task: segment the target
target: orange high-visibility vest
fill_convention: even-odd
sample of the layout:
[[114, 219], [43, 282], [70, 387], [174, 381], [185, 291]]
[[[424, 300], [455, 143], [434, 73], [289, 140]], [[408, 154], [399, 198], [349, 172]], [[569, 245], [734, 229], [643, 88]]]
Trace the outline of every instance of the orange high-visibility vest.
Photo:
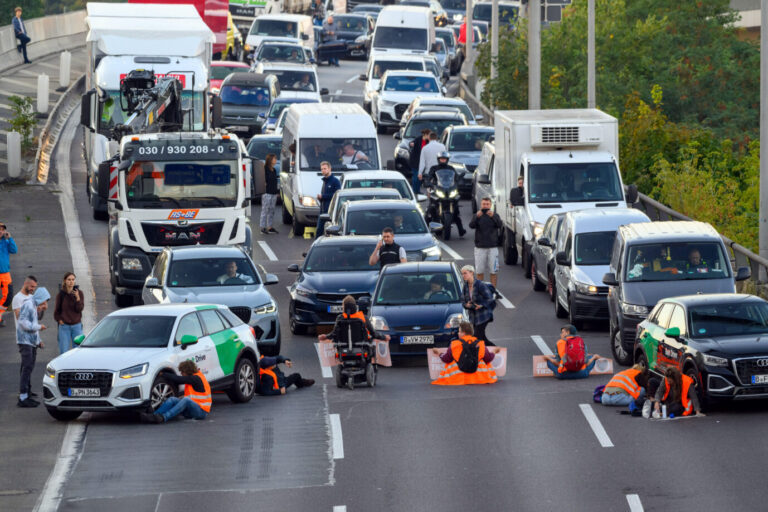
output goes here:
[[212, 398], [210, 386], [208, 382], [202, 373], [199, 371], [193, 374], [201, 379], [204, 387], [204, 393], [197, 392], [191, 384], [185, 384], [184, 389], [184, 396], [188, 397], [198, 405], [201, 409], [207, 413], [210, 412], [212, 402]]
[[371, 335], [369, 331], [368, 333], [366, 319], [364, 315], [361, 311], [357, 311], [357, 312], [351, 315], [349, 315], [345, 313], [342, 314], [345, 319], [357, 318], [363, 322], [363, 325], [368, 336], [369, 338]]
[[639, 398], [640, 388], [635, 379], [642, 371], [634, 369], [629, 369], [618, 373], [612, 377], [612, 378], [606, 386], [606, 389], [612, 387], [619, 388], [623, 390], [635, 399]]
[[[693, 379], [686, 375], [682, 375], [682, 387], [681, 402], [684, 409], [683, 416], [687, 416], [693, 414], [693, 403], [689, 400], [688, 395], [690, 387], [694, 383]], [[664, 382], [665, 386], [665, 392], [662, 401], [666, 401], [669, 394], [669, 387], [666, 377]]]
[[[274, 366], [266, 369], [259, 367], [259, 377], [261, 381], [262, 375], [268, 375], [272, 377], [273, 381], [273, 389], [279, 389], [277, 376], [273, 370]], [[265, 356], [261, 355], [260, 358], [261, 359]]]
[[[485, 345], [484, 341], [478, 342], [478, 367], [475, 373], [469, 374], [462, 372], [459, 368], [457, 362], [460, 357], [463, 346], [460, 340], [452, 340], [450, 348], [451, 354], [453, 359], [450, 363], [446, 364], [440, 375], [432, 384], [439, 385], [457, 385], [480, 384], [491, 384], [497, 382], [497, 377], [495, 372], [492, 367], [486, 364], [483, 360], [485, 352]], [[470, 336], [463, 336], [463, 340], [470, 343], [477, 341], [477, 338]]]
[[[563, 339], [559, 339], [556, 344], [556, 346], [560, 360], [558, 368], [558, 373], [564, 373], [567, 371], [564, 366], [564, 360], [566, 352], [567, 344], [567, 338], [575, 337], [575, 335], [567, 336], [565, 340]], [[579, 371], [585, 369], [587, 365], [586, 362], [582, 366]]]

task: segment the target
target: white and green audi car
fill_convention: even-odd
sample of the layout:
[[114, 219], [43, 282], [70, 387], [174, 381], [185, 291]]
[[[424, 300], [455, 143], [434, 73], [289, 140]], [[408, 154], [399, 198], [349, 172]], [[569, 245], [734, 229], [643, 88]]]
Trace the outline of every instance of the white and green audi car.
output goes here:
[[84, 411], [141, 411], [157, 407], [177, 390], [160, 374], [164, 370], [177, 371], [178, 364], [184, 360], [193, 360], [205, 375], [213, 390], [224, 390], [233, 402], [248, 402], [253, 396], [258, 377], [257, 366], [259, 354], [253, 331], [225, 306], [198, 304], [164, 304], [134, 307], [116, 311], [103, 318], [87, 336], [76, 340], [77, 347], [52, 360], [46, 368], [43, 384], [43, 398], [48, 411], [54, 418], [64, 421], [75, 419]]

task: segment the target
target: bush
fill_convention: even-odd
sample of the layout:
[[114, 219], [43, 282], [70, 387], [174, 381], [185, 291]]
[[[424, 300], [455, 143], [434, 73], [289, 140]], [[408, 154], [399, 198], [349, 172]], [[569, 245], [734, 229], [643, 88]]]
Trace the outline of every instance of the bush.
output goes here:
[[10, 96], [9, 99], [12, 102], [11, 109], [15, 115], [9, 120], [12, 130], [21, 134], [21, 139], [22, 151], [30, 150], [33, 146], [34, 141], [33, 136], [33, 131], [37, 124], [37, 120], [34, 109], [33, 101], [29, 97]]

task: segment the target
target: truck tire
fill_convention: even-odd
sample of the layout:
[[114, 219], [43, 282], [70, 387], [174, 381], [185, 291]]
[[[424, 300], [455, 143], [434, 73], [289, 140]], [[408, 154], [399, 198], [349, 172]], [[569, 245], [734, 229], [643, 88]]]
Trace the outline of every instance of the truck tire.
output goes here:
[[[510, 265], [516, 265], [518, 260], [518, 252], [515, 244], [514, 243], [514, 233], [511, 233], [508, 229], [504, 228], [503, 247], [503, 252], [504, 260], [505, 264]], [[513, 243], [510, 246], [510, 237]]]
[[50, 407], [46, 407], [48, 413], [56, 420], [66, 422], [74, 420], [78, 418], [82, 413], [82, 411], [61, 410], [54, 408]]
[[304, 225], [300, 223], [296, 217], [295, 216], [293, 217], [292, 230], [294, 235], [299, 237], [303, 236], [304, 232]]
[[521, 264], [523, 269], [524, 277], [526, 278], [530, 278], [531, 272], [531, 259], [530, 250], [526, 250], [526, 243], [525, 239], [522, 239], [521, 248], [522, 246], [522, 256], [521, 260], [522, 260]]

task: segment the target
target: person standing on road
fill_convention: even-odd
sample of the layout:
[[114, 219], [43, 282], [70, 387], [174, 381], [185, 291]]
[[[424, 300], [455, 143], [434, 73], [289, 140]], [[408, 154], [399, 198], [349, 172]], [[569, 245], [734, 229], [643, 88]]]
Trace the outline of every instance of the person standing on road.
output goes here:
[[212, 396], [210, 386], [204, 375], [192, 360], [184, 360], [177, 367], [182, 376], [178, 376], [172, 372], [166, 371], [162, 373], [163, 378], [175, 385], [184, 384], [184, 397], [180, 399], [176, 397], [169, 397], [155, 410], [154, 414], [142, 413], [141, 420], [148, 423], [164, 423], [169, 421], [180, 414], [189, 419], [201, 420], [206, 418], [210, 411], [212, 403]]
[[475, 237], [474, 260], [478, 280], [483, 281], [487, 271], [490, 275], [490, 283], [497, 288], [497, 281], [499, 265], [499, 253], [498, 249], [500, 236], [500, 230], [504, 227], [499, 215], [492, 210], [492, 203], [490, 198], [486, 197], [481, 200], [481, 208], [469, 223], [469, 227], [475, 229]]
[[575, 326], [568, 324], [561, 328], [560, 338], [557, 343], [557, 356], [543, 355], [547, 361], [547, 365], [557, 379], [566, 380], [587, 378], [600, 356], [596, 354], [588, 354], [586, 344], [582, 338], [577, 335], [578, 333]]
[[648, 383], [648, 370], [643, 364], [636, 364], [631, 368], [620, 372], [614, 375], [605, 387], [601, 397], [601, 404], [608, 406], [628, 406], [633, 402], [642, 405], [646, 395], [646, 390]]
[[390, 227], [385, 227], [377, 244], [369, 258], [369, 265], [372, 266], [379, 262], [382, 269], [386, 264], [407, 263], [407, 254], [404, 248], [394, 242], [394, 230]]
[[81, 323], [84, 304], [84, 297], [83, 293], [75, 283], [76, 279], [75, 274], [71, 272], [67, 272], [64, 276], [61, 288], [56, 297], [54, 311], [54, 319], [58, 324], [58, 332], [57, 337], [60, 353], [62, 354], [71, 349], [74, 338], [83, 334], [82, 323]]
[[[324, 22], [322, 23], [323, 35], [323, 42], [329, 42], [337, 40], [334, 28], [334, 21], [332, 15], [328, 15]], [[338, 56], [328, 58], [329, 65], [333, 66], [338, 67], [340, 66]]]
[[462, 276], [464, 280], [464, 284], [462, 288], [462, 301], [473, 327], [473, 331], [476, 338], [483, 341], [489, 346], [495, 346], [487, 337], [486, 330], [488, 324], [493, 321], [493, 309], [495, 306], [495, 298], [493, 292], [487, 283], [475, 279], [475, 268], [471, 265], [464, 265], [461, 270]]
[[260, 226], [262, 234], [277, 233], [279, 232], [273, 227], [274, 214], [278, 192], [278, 182], [277, 173], [275, 167], [277, 159], [275, 154], [271, 153], [266, 155], [264, 167], [265, 187], [265, 191], [262, 195], [261, 204]]
[[31, 63], [27, 55], [27, 45], [31, 40], [27, 33], [25, 25], [22, 16], [22, 7], [15, 7], [15, 15], [12, 20], [12, 24], [14, 29], [15, 38], [19, 40], [19, 44], [17, 46], [17, 51], [23, 55], [25, 65]]
[[446, 150], [445, 146], [437, 140], [438, 138], [438, 134], [434, 132], [430, 132], [429, 137], [429, 141], [422, 149], [419, 162], [418, 175], [418, 179], [423, 182], [424, 178], [424, 175], [434, 166], [438, 164], [438, 155]]
[[[317, 195], [317, 198], [320, 203], [320, 214], [328, 213], [329, 209], [330, 203], [334, 195], [341, 187], [339, 179], [332, 175], [332, 165], [327, 161], [322, 161], [320, 166], [323, 184], [321, 189], [321, 193]], [[324, 223], [320, 219], [319, 215], [316, 230], [316, 237], [322, 236], [324, 232]]]
[[429, 142], [430, 129], [425, 127], [422, 131], [420, 136], [412, 140], [409, 144], [409, 165], [412, 176], [412, 187], [414, 194], [419, 194], [421, 187], [421, 177], [419, 174], [419, 169], [420, 159], [423, 147]]
[[[494, 360], [496, 348], [490, 350], [486, 348], [484, 341], [480, 340], [473, 336], [473, 326], [467, 322], [461, 322], [459, 326], [459, 339], [452, 341], [448, 350], [440, 356], [445, 366], [440, 375], [432, 384], [443, 385], [491, 384], [497, 382], [497, 376], [490, 364]], [[436, 348], [431, 349], [435, 355], [439, 355], [439, 350]]]
[[6, 229], [6, 225], [0, 222], [0, 327], [4, 327], [3, 316], [8, 308], [6, 303], [10, 303], [10, 289], [12, 282], [10, 271], [10, 254], [16, 254], [18, 251], [17, 245], [11, 235]]
[[33, 295], [37, 287], [38, 283], [37, 278], [32, 275], [26, 277], [21, 289], [13, 298], [12, 303], [12, 307], [15, 319], [18, 320], [20, 312], [20, 309], [25, 300]]
[[33, 372], [36, 360], [37, 348], [44, 349], [44, 344], [40, 337], [40, 331], [45, 330], [46, 326], [39, 323], [39, 318], [47, 308], [50, 295], [45, 288], [38, 289], [36, 280], [26, 288], [30, 295], [26, 295], [19, 309], [19, 313], [16, 323], [16, 336], [19, 352], [21, 356], [19, 398], [16, 406], [23, 408], [37, 407], [39, 402], [33, 399], [37, 394], [32, 392], [31, 385], [31, 376]]
[[289, 368], [293, 367], [292, 361], [284, 356], [279, 355], [274, 357], [261, 356], [259, 363], [259, 385], [256, 392], [262, 395], [282, 395], [286, 394], [287, 388], [294, 384], [297, 388], [310, 387], [316, 382], [312, 379], [303, 379], [299, 373], [294, 373], [286, 377], [277, 365], [283, 363]]

